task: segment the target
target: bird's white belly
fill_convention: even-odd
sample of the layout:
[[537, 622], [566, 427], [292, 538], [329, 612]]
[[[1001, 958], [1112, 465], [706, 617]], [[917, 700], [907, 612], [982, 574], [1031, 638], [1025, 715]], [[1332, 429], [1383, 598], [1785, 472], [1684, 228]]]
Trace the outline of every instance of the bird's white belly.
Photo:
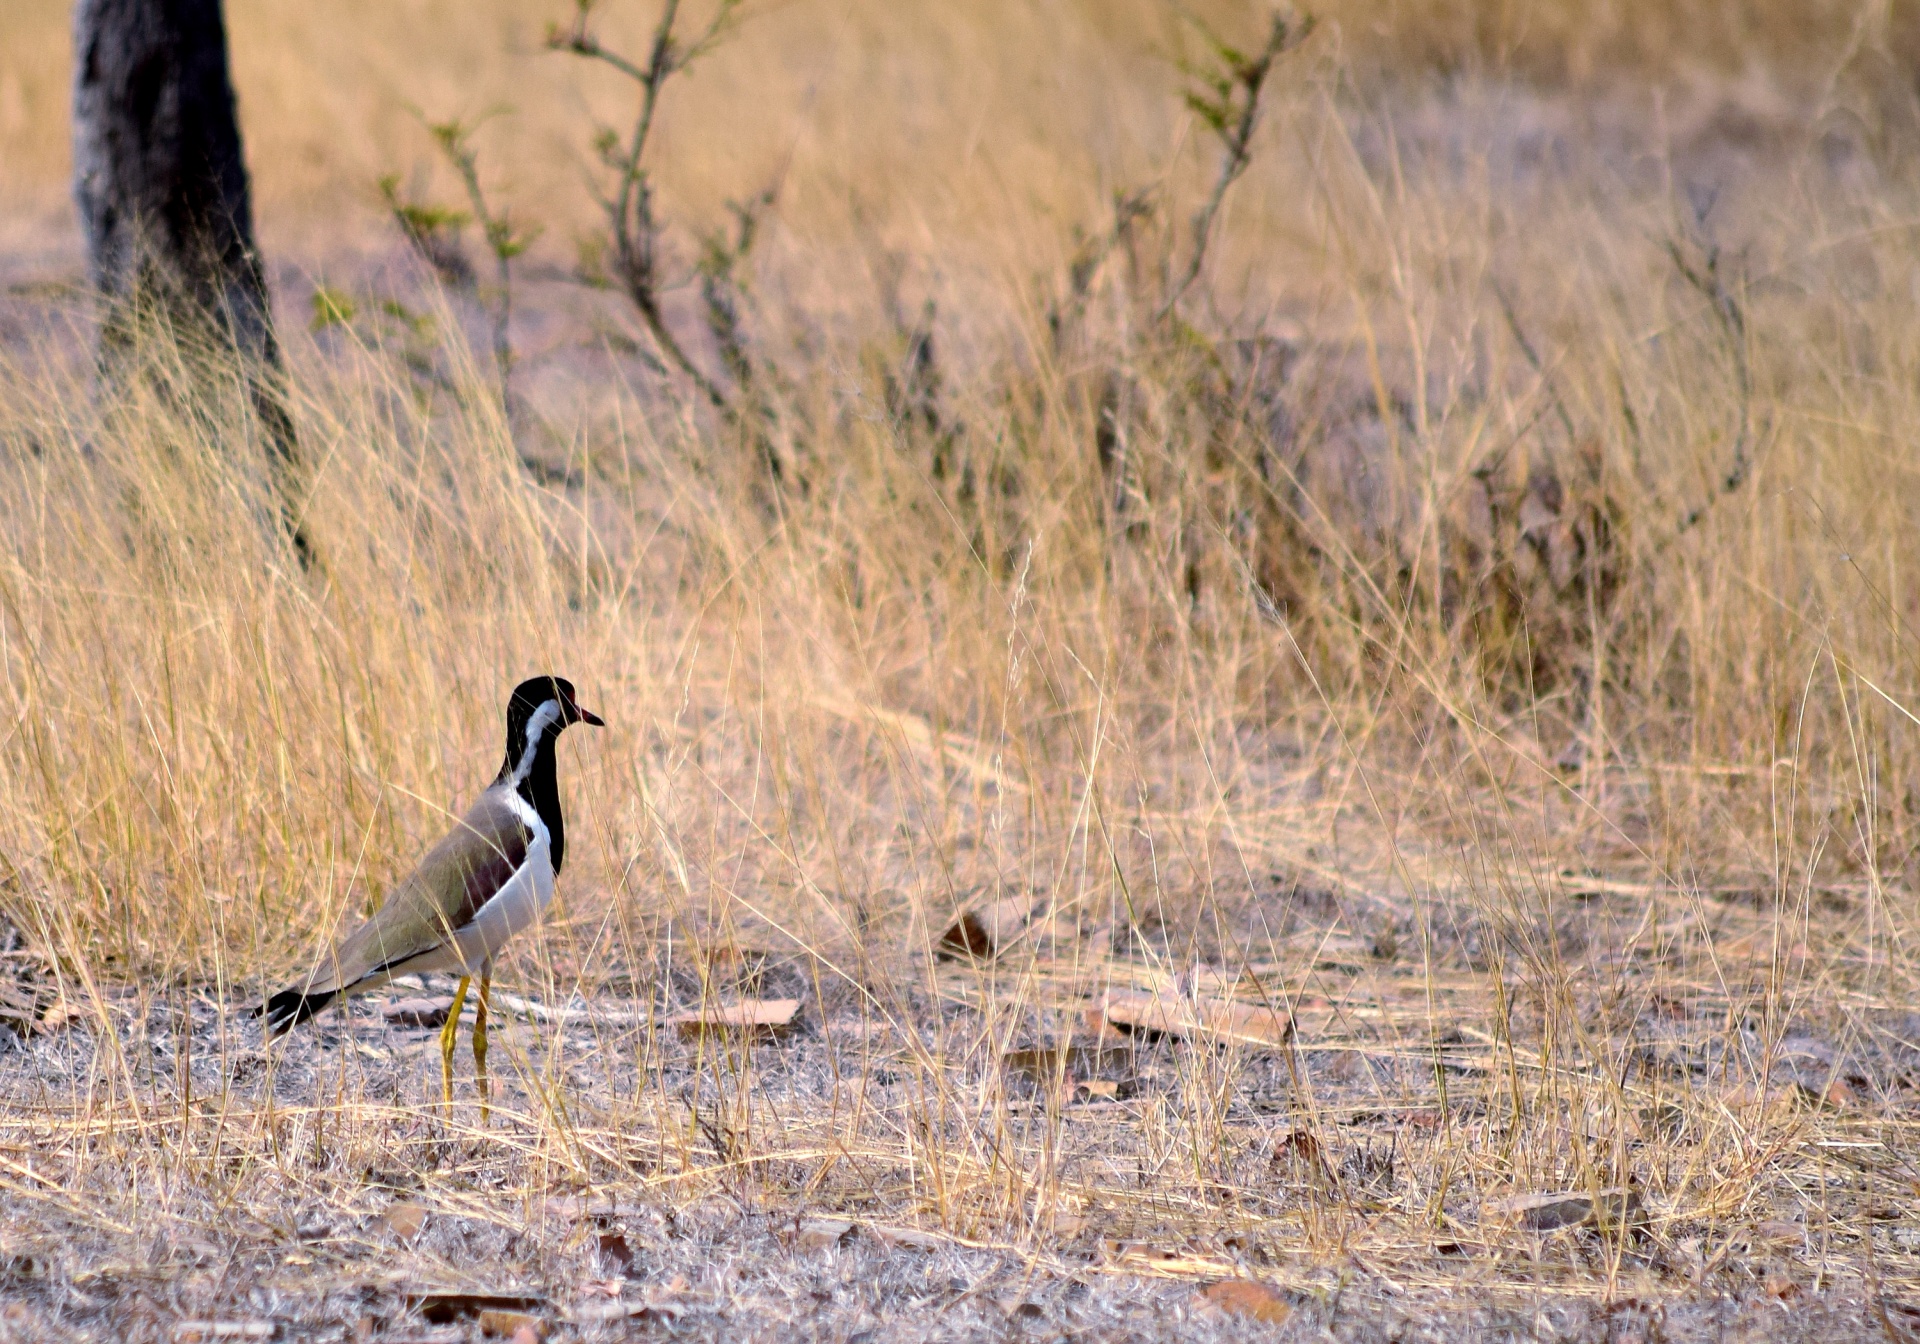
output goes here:
[[525, 859], [509, 880], [481, 908], [471, 921], [454, 930], [448, 943], [405, 964], [405, 971], [445, 971], [474, 975], [517, 933], [535, 922], [553, 897], [555, 877], [544, 827], [529, 846]]

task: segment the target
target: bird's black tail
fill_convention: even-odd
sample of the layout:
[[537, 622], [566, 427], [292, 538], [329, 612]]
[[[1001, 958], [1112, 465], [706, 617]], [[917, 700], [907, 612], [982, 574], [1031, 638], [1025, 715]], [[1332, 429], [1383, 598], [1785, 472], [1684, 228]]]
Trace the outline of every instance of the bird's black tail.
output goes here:
[[267, 1035], [276, 1037], [307, 1020], [324, 1008], [337, 996], [337, 991], [329, 990], [309, 993], [295, 988], [281, 991], [268, 999], [263, 1009], [257, 1010], [255, 1015], [265, 1015]]

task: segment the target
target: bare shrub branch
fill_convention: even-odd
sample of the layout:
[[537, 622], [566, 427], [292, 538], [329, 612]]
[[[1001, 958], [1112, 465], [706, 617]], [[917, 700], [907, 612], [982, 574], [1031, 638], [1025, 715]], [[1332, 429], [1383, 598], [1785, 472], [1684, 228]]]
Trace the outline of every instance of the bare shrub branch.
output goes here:
[[[466, 210], [402, 198], [397, 174], [384, 175], [377, 183], [390, 214], [411, 247], [446, 287], [475, 295], [488, 315], [500, 405], [504, 411], [511, 411], [511, 373], [514, 360], [510, 333], [512, 310], [512, 264], [540, 234], [540, 228], [515, 225], [507, 211], [491, 205], [479, 180], [478, 154], [471, 140], [477, 125], [455, 119], [426, 125], [431, 137], [458, 177], [469, 204]], [[466, 224], [478, 222], [482, 241], [493, 260], [495, 279], [491, 294], [481, 293], [475, 269], [460, 234]]]
[[[612, 278], [637, 311], [659, 351], [715, 409], [728, 410], [732, 399], [718, 380], [700, 368], [668, 325], [663, 314], [660, 251], [662, 226], [655, 213], [652, 184], [644, 160], [665, 83], [720, 45], [736, 19], [741, 0], [722, 0], [705, 26], [688, 42], [676, 35], [681, 0], [667, 0], [653, 31], [645, 60], [635, 61], [603, 45], [590, 26], [596, 0], [577, 0], [573, 21], [569, 27], [552, 26], [546, 37], [547, 48], [603, 63], [639, 85], [640, 96], [633, 123], [624, 138], [612, 128], [602, 128], [593, 142], [600, 163], [612, 174], [612, 189], [600, 194], [610, 239]], [[729, 262], [737, 261], [751, 241], [751, 228], [742, 232], [742, 246]], [[738, 338], [737, 324], [729, 332]]]
[[1170, 314], [1202, 272], [1217, 216], [1227, 192], [1252, 162], [1252, 145], [1269, 76], [1277, 59], [1301, 45], [1315, 29], [1314, 18], [1296, 19], [1288, 13], [1274, 13], [1263, 46], [1253, 54], [1242, 53], [1196, 18], [1191, 19], [1212, 49], [1210, 63], [1182, 66], [1193, 83], [1183, 95], [1186, 106], [1206, 125], [1220, 143], [1223, 152], [1212, 190], [1191, 220], [1191, 252], [1187, 266], [1162, 302], [1161, 315]]

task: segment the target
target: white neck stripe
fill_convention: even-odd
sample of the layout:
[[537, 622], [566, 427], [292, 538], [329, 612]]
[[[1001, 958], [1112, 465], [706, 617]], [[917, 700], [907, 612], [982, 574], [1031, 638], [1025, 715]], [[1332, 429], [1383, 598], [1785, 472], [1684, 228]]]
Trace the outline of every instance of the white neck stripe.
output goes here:
[[562, 717], [559, 700], [549, 700], [541, 705], [529, 719], [526, 727], [523, 751], [510, 777], [510, 782], [516, 790], [526, 781], [531, 772], [539, 745], [548, 728]]
[[512, 788], [504, 794], [508, 804], [529, 832], [532, 846], [546, 846], [550, 844], [550, 830], [535, 808], [530, 805]]

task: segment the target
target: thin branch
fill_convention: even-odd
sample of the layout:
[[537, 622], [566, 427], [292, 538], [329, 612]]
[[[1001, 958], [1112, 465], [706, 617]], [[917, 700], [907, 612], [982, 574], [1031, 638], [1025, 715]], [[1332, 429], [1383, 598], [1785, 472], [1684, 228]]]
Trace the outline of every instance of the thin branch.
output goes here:
[[491, 309], [493, 350], [503, 413], [511, 410], [510, 378], [513, 361], [510, 333], [512, 306], [511, 261], [530, 246], [538, 231], [521, 233], [515, 229], [506, 211], [495, 212], [488, 203], [479, 181], [476, 153], [470, 142], [474, 127], [451, 121], [428, 127], [459, 176], [496, 267], [497, 297]]
[[1692, 529], [1717, 500], [1738, 491], [1751, 473], [1752, 406], [1752, 381], [1747, 345], [1747, 329], [1743, 306], [1722, 277], [1720, 248], [1716, 245], [1704, 245], [1704, 261], [1698, 266], [1690, 262], [1677, 239], [1669, 238], [1665, 247], [1679, 275], [1708, 302], [1733, 362], [1738, 402], [1738, 415], [1730, 464], [1715, 493], [1687, 513], [1680, 521], [1676, 536]]
[[1275, 60], [1303, 43], [1316, 26], [1311, 15], [1296, 23], [1290, 14], [1274, 13], [1266, 42], [1257, 55], [1245, 56], [1194, 19], [1214, 51], [1215, 64], [1205, 68], [1188, 67], [1187, 72], [1198, 84], [1185, 93], [1186, 105], [1213, 130], [1224, 151], [1212, 191], [1192, 220], [1192, 253], [1186, 270], [1164, 300], [1158, 316], [1170, 314], [1201, 273], [1215, 222], [1226, 194], [1250, 164], [1252, 139], [1258, 126], [1263, 94]]
[[1547, 391], [1551, 405], [1563, 427], [1569, 446], [1578, 439], [1572, 419], [1561, 397], [1556, 383], [1521, 325], [1511, 300], [1504, 286], [1495, 280], [1492, 287], [1510, 331], [1525, 359], [1542, 381]]
[[378, 186], [394, 221], [409, 244], [446, 286], [463, 290], [471, 288], [475, 282], [473, 268], [460, 242], [459, 230], [471, 218], [466, 212], [403, 199], [399, 192], [399, 175], [389, 173], [378, 180]]
[[572, 27], [549, 29], [547, 48], [602, 62], [638, 84], [641, 96], [632, 127], [624, 141], [612, 130], [604, 130], [594, 143], [603, 164], [614, 174], [615, 190], [603, 198], [613, 250], [612, 269], [662, 355], [685, 375], [705, 399], [717, 409], [726, 410], [730, 400], [721, 385], [694, 362], [667, 325], [661, 308], [658, 257], [660, 226], [654, 214], [652, 189], [644, 161], [665, 81], [716, 47], [731, 25], [741, 0], [722, 0], [711, 19], [691, 42], [682, 43], [674, 35], [682, 0], [666, 0], [651, 37], [645, 62], [636, 61], [604, 46], [589, 27], [594, 0], [577, 0]]
[[1095, 238], [1084, 239], [1069, 264], [1066, 295], [1050, 307], [1047, 318], [1051, 339], [1056, 352], [1062, 350], [1084, 311], [1095, 282], [1111, 254], [1125, 242], [1136, 222], [1153, 212], [1152, 188], [1141, 188], [1128, 193], [1116, 193], [1114, 200], [1114, 219], [1110, 228]]

